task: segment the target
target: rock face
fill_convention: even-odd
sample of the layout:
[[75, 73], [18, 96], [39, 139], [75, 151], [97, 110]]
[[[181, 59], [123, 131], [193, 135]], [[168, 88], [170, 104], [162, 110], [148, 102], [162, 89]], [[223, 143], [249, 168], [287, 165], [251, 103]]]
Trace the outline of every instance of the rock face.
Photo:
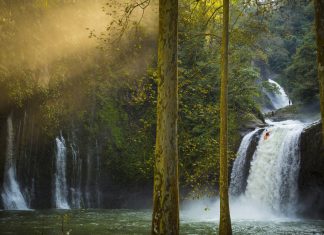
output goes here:
[[[0, 210], [4, 208], [2, 196], [5, 170], [8, 129], [7, 126], [7, 118], [12, 112], [13, 132], [13, 153], [17, 178], [17, 182], [26, 202], [31, 209], [48, 209], [56, 206], [55, 191], [57, 155], [57, 143], [54, 136], [45, 136], [38, 124], [39, 120], [30, 110], [24, 111], [15, 110], [0, 114]], [[65, 173], [68, 192], [67, 200], [71, 208], [150, 208], [152, 203], [152, 182], [149, 181], [145, 184], [136, 184], [132, 182], [126, 185], [112, 180], [112, 176], [101, 156], [101, 141], [107, 140], [100, 140], [95, 142], [86, 138], [75, 138], [74, 133], [69, 128], [63, 132], [66, 152], [65, 162], [66, 168]], [[75, 136], [84, 136], [77, 130], [75, 130]]]
[[[5, 126], [6, 120], [6, 116], [1, 114], [0, 113], [0, 148], [1, 150], [5, 150], [6, 148], [6, 142], [1, 140], [6, 140], [6, 124]], [[6, 156], [5, 155], [5, 151], [0, 151], [0, 190], [2, 190], [2, 184], [4, 176], [4, 172], [5, 160]], [[1, 196], [0, 194], [0, 209], [3, 208]]]
[[253, 114], [251, 113], [243, 118], [239, 130], [240, 133], [242, 138], [247, 134], [252, 131], [255, 130], [256, 127], [261, 128], [266, 127], [267, 125], [262, 114], [263, 113], [258, 113], [257, 111]]
[[320, 218], [324, 219], [324, 151], [321, 147], [321, 123], [317, 123], [304, 130], [301, 136], [301, 166], [298, 183], [299, 184], [300, 200], [300, 204], [299, 213], [305, 217]]

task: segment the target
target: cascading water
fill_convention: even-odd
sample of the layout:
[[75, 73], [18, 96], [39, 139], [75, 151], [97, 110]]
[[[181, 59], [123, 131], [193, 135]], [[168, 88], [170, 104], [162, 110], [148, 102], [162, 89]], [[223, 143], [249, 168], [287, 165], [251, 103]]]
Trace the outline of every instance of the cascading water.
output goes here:
[[278, 91], [276, 93], [270, 92], [265, 92], [265, 93], [270, 100], [274, 109], [279, 109], [285, 107], [289, 105], [289, 99], [285, 91], [284, 90], [278, 83], [271, 79], [268, 79], [268, 82], [276, 87], [277, 87]]
[[261, 138], [251, 164], [250, 172], [247, 183], [247, 187], [245, 192], [245, 196], [260, 205], [263, 205], [275, 212], [284, 212], [287, 214], [293, 214], [295, 206], [297, 202], [297, 182], [300, 165], [299, 140], [302, 131], [305, 125], [297, 121], [285, 121], [283, 122], [272, 123], [273, 126], [264, 131], [270, 133], [269, 138]]
[[[286, 120], [288, 121], [276, 122], [267, 121], [269, 127], [264, 130], [258, 142], [257, 147], [253, 155], [252, 159], [247, 159], [247, 150], [257, 130], [248, 133], [243, 139], [233, 166], [231, 177], [230, 191], [232, 196], [232, 201], [241, 203], [242, 204], [246, 203], [255, 209], [256, 214], [260, 215], [258, 211], [262, 211], [269, 214], [294, 215], [298, 198], [297, 182], [300, 168], [300, 137], [305, 125], [298, 121]], [[282, 108], [289, 105], [289, 99], [282, 87], [274, 81], [269, 79], [270, 83], [278, 87], [278, 94], [267, 93], [273, 107], [276, 109]], [[244, 175], [248, 170], [248, 177]], [[265, 136], [268, 131], [269, 136]]]
[[[260, 139], [252, 160], [245, 192], [241, 197], [263, 210], [278, 214], [293, 215], [295, 212], [296, 204], [298, 199], [297, 182], [300, 166], [300, 153], [299, 144], [300, 136], [305, 125], [298, 121], [290, 121], [272, 122], [268, 121], [269, 127], [264, 131]], [[240, 191], [242, 182], [240, 176], [246, 166], [245, 161], [244, 149], [249, 143], [255, 131], [250, 133], [243, 139], [237, 159], [235, 161], [231, 176], [231, 191], [234, 196], [236, 192]], [[269, 132], [269, 138], [264, 138], [266, 132]]]
[[87, 158], [87, 175], [85, 189], [85, 203], [87, 208], [91, 208], [93, 207], [92, 198], [92, 193], [91, 195], [92, 189], [91, 191], [92, 183], [92, 173], [92, 160], [93, 156], [90, 150], [91, 149], [88, 149]]
[[101, 199], [100, 182], [100, 172], [101, 174], [100, 168], [101, 162], [100, 164], [100, 160], [99, 147], [97, 139], [96, 142], [96, 197], [97, 207], [100, 208], [101, 204]]
[[76, 145], [75, 146], [74, 141], [71, 145], [72, 161], [72, 165], [73, 169], [72, 176], [71, 199], [71, 203], [73, 208], [81, 208], [82, 196], [81, 184], [82, 176], [82, 160], [80, 157], [79, 152]]
[[88, 148], [87, 159], [86, 163], [87, 169], [87, 174], [85, 188], [85, 206], [88, 208], [100, 208], [101, 202], [100, 181], [100, 159], [99, 146], [97, 140], [95, 143], [95, 148]]
[[5, 170], [3, 188], [2, 194], [1, 194], [5, 210], [27, 210], [29, 209], [27, 205], [26, 201], [21, 191], [17, 180], [16, 171], [16, 162], [14, 152], [14, 132], [11, 115], [7, 120], [7, 126], [8, 130], [7, 143]]
[[55, 203], [55, 207], [59, 209], [70, 209], [70, 207], [68, 203], [68, 190], [66, 178], [66, 150], [65, 141], [62, 135], [60, 136], [62, 137], [57, 137], [56, 140], [56, 163], [55, 182], [54, 189]]
[[247, 176], [246, 173], [247, 173], [246, 169], [248, 168], [249, 164], [247, 157], [247, 151], [255, 134], [260, 130], [258, 129], [257, 129], [253, 131], [244, 136], [241, 143], [238, 151], [236, 160], [233, 165], [231, 177], [231, 184], [230, 191], [231, 195], [238, 195], [245, 191], [246, 185]]

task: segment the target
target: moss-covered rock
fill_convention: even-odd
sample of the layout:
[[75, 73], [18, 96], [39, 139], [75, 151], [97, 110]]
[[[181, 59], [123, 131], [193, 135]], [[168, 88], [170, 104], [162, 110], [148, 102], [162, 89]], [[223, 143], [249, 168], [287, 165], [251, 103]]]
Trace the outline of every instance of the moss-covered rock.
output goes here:
[[294, 120], [298, 120], [307, 122], [314, 121], [320, 119], [319, 108], [319, 104], [317, 103], [313, 103], [315, 104], [307, 105], [302, 105], [298, 104], [285, 107], [272, 112], [266, 113], [265, 116], [266, 119], [270, 119], [274, 121]]
[[260, 114], [256, 113], [256, 114], [249, 113], [243, 117], [242, 118], [240, 127], [239, 131], [240, 131], [242, 137], [251, 131], [258, 127], [262, 128], [263, 127], [267, 126], [267, 124], [266, 124], [262, 114]]

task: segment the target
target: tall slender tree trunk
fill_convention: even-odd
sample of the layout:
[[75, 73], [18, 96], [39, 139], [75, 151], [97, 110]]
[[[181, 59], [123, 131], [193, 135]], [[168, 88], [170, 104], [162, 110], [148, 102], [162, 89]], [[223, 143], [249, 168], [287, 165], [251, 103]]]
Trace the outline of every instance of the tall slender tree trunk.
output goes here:
[[320, 92], [320, 104], [321, 108], [322, 126], [322, 147], [324, 150], [324, 0], [314, 0], [315, 6], [315, 16], [316, 28], [317, 54], [318, 72], [318, 76]]
[[159, 29], [158, 52], [158, 92], [157, 115], [157, 124], [156, 143], [155, 156], [154, 179], [153, 211], [152, 226], [152, 234], [158, 234], [175, 235], [179, 234], [179, 197], [178, 174], [177, 122], [178, 116], [178, 85], [177, 70], [177, 32], [178, 10], [178, 0], [159, 0]]
[[221, 84], [220, 107], [220, 176], [219, 180], [220, 192], [220, 214], [219, 235], [228, 235], [232, 234], [230, 214], [229, 206], [228, 183], [228, 161], [227, 157], [228, 143], [228, 132], [227, 128], [228, 110], [228, 70], [228, 61], [229, 27], [229, 0], [223, 0], [223, 30], [222, 37], [221, 60]]

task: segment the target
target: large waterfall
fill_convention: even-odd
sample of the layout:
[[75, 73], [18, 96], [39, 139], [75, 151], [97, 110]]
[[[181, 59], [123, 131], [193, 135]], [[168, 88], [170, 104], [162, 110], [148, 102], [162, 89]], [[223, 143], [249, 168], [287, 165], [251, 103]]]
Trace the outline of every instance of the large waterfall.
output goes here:
[[28, 208], [26, 201], [22, 193], [19, 185], [17, 180], [16, 169], [16, 161], [14, 151], [14, 132], [12, 119], [10, 115], [7, 120], [7, 130], [8, 128], [7, 143], [6, 157], [5, 170], [3, 188], [2, 194], [1, 194], [4, 206], [5, 209], [10, 210], [27, 210]]
[[[300, 140], [301, 134], [306, 125], [298, 121], [290, 121], [276, 122], [267, 121], [269, 127], [262, 129], [257, 129], [245, 135], [241, 143], [231, 172], [230, 193], [231, 194], [230, 201], [231, 218], [241, 220], [253, 220], [264, 221], [296, 216], [298, 199], [298, 179], [300, 167]], [[189, 217], [204, 221], [216, 219], [215, 215], [219, 214], [219, 199], [215, 201], [207, 198], [196, 202], [188, 202], [183, 206], [185, 214]], [[269, 135], [265, 138], [267, 132]]]
[[[260, 139], [252, 160], [244, 196], [250, 201], [270, 211], [277, 213], [294, 214], [295, 207], [298, 199], [297, 182], [300, 165], [300, 161], [299, 142], [301, 133], [305, 125], [297, 121], [283, 121], [285, 122], [270, 123], [273, 125], [266, 129]], [[239, 186], [236, 182], [238, 173], [235, 171], [241, 167], [233, 168], [231, 190], [235, 192]], [[242, 161], [239, 156], [236, 161], [239, 166]], [[269, 138], [264, 138], [267, 132], [269, 133]]]
[[[231, 174], [230, 193], [231, 193], [230, 202], [231, 218], [235, 220], [250, 220], [265, 221], [272, 220], [276, 221], [296, 216], [298, 207], [298, 194], [297, 185], [300, 167], [300, 142], [301, 134], [306, 125], [298, 121], [290, 121], [276, 122], [267, 121], [269, 126], [263, 129], [255, 130], [247, 134], [243, 139], [233, 166]], [[199, 220], [215, 220], [215, 215], [219, 214], [219, 200], [204, 199], [198, 202], [189, 202], [184, 206], [186, 214]], [[265, 138], [267, 131], [270, 135]]]
[[56, 163], [55, 182], [54, 189], [55, 203], [55, 207], [61, 209], [69, 209], [70, 207], [68, 203], [68, 191], [66, 175], [66, 151], [65, 140], [61, 134], [61, 137], [57, 137], [56, 140]]
[[[295, 215], [296, 206], [298, 199], [298, 178], [300, 166], [300, 136], [306, 125], [298, 121], [289, 120], [280, 122], [274, 122], [267, 120], [268, 127], [264, 129], [260, 137], [253, 155], [252, 159], [247, 159], [247, 150], [251, 143], [252, 139], [256, 134], [258, 130], [253, 131], [249, 133], [243, 138], [232, 169], [231, 178], [230, 190], [233, 200], [239, 198], [254, 205], [261, 210], [276, 214]], [[274, 95], [269, 95], [272, 105], [277, 109], [284, 107], [289, 105], [289, 99], [281, 86], [269, 78], [269, 82], [278, 87], [279, 93]]]

